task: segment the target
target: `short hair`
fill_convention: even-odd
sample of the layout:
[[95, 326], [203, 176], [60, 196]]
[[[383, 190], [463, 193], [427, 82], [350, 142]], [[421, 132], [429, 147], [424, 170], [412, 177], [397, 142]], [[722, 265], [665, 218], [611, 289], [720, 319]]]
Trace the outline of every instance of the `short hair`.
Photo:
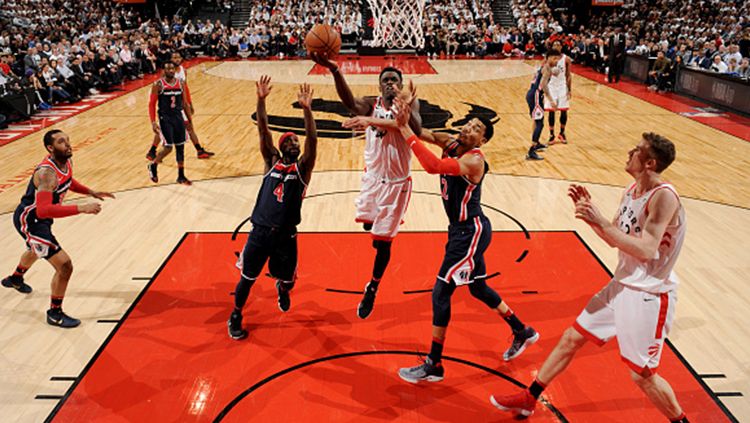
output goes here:
[[655, 171], [660, 173], [672, 164], [671, 163], [675, 160], [676, 154], [675, 145], [667, 138], [652, 132], [647, 132], [642, 134], [644, 140], [646, 140], [649, 144], [649, 151], [653, 159], [655, 159], [657, 163]]
[[383, 74], [387, 72], [393, 72], [397, 74], [399, 76], [400, 82], [403, 82], [403, 79], [402, 72], [398, 69], [394, 67], [390, 66], [385, 66], [381, 71], [379, 75], [378, 82], [382, 79]]
[[162, 65], [162, 69], [164, 69], [168, 66], [176, 67], [174, 63], [170, 61], [165, 61]]
[[547, 58], [557, 56], [561, 56], [562, 54], [560, 50], [552, 48], [547, 51], [545, 57]]
[[494, 126], [491, 120], [485, 117], [479, 116], [477, 116], [477, 118], [485, 127], [484, 133], [483, 135], [486, 141], [484, 142], [489, 142], [492, 137], [493, 137], [494, 133]]
[[58, 129], [55, 129], [48, 131], [44, 134], [43, 141], [45, 148], [52, 145], [54, 141], [54, 136], [59, 133], [62, 133], [63, 131]]

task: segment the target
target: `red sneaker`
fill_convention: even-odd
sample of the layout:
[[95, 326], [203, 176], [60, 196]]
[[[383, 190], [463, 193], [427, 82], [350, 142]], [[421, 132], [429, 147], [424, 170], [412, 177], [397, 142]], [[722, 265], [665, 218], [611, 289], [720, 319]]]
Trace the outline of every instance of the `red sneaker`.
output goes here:
[[563, 143], [563, 144], [567, 144], [568, 142], [564, 133], [560, 133], [559, 135], [558, 133], [557, 141]]
[[197, 158], [200, 159], [208, 159], [213, 155], [206, 151], [199, 151], [197, 154]]
[[523, 390], [522, 392], [512, 395], [495, 398], [493, 394], [490, 397], [490, 402], [499, 409], [504, 411], [508, 411], [527, 417], [532, 415], [537, 401], [527, 390]]

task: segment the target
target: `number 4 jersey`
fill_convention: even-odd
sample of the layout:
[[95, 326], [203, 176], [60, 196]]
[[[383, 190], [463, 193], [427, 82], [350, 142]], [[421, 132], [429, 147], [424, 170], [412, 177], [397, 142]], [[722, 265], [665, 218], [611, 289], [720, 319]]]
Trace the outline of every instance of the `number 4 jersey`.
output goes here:
[[278, 228], [291, 228], [299, 224], [301, 220], [301, 207], [307, 186], [301, 176], [300, 163], [296, 162], [289, 164], [284, 164], [279, 160], [274, 164], [269, 172], [264, 176], [250, 221], [255, 225]]
[[[641, 260], [622, 251], [619, 252], [619, 262], [613, 278], [625, 285], [641, 290], [653, 293], [662, 293], [670, 291], [676, 288], [678, 280], [673, 268], [681, 249], [685, 237], [686, 223], [684, 208], [680, 202], [677, 219], [668, 225], [654, 257], [647, 260]], [[680, 199], [673, 185], [663, 183], [646, 192], [639, 196], [635, 196], [635, 182], [625, 194], [620, 205], [619, 214], [617, 221], [619, 229], [627, 234], [640, 238], [649, 212], [649, 205], [655, 193], [660, 190], [667, 190]]]

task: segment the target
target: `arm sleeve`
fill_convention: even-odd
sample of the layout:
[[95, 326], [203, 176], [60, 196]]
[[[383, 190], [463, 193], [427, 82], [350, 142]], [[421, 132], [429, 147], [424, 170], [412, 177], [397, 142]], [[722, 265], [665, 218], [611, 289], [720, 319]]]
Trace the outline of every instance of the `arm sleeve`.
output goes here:
[[416, 135], [412, 135], [407, 141], [416, 157], [425, 170], [426, 171], [431, 174], [443, 174], [455, 176], [460, 176], [460, 166], [457, 159], [453, 158], [448, 158], [438, 159], [419, 139]]
[[155, 122], [156, 118], [156, 105], [158, 96], [156, 95], [157, 94], [151, 93], [149, 101], [149, 115], [151, 122]]
[[36, 213], [38, 217], [42, 219], [51, 218], [60, 218], [79, 214], [78, 207], [74, 205], [66, 206], [56, 204], [52, 204], [53, 196], [52, 192], [46, 191], [42, 191], [36, 193]]
[[70, 190], [74, 192], [87, 195], [91, 193], [91, 189], [90, 189], [77, 181], [78, 180], [72, 179], [71, 185], [70, 186]]

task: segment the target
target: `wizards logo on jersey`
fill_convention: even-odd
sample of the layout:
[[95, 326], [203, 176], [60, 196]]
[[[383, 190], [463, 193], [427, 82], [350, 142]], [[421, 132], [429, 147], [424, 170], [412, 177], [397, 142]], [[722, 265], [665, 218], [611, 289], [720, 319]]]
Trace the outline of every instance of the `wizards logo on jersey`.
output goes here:
[[[484, 106], [463, 102], [461, 103], [471, 107], [468, 113], [460, 119], [452, 120], [454, 116], [452, 112], [420, 98], [420, 114], [422, 121], [422, 127], [437, 132], [443, 132], [457, 134], [459, 128], [475, 117], [484, 117], [494, 123], [499, 122], [498, 113]], [[312, 111], [329, 113], [340, 116], [343, 120], [321, 119], [316, 119], [318, 137], [344, 139], [352, 138], [352, 131], [341, 126], [344, 120], [349, 118], [351, 114], [340, 101], [334, 101], [319, 99], [314, 99], [312, 103]], [[269, 128], [273, 131], [281, 133], [292, 132], [298, 135], [304, 135], [305, 131], [304, 119], [300, 117], [293, 117], [269, 115]], [[296, 101], [291, 106], [296, 109], [302, 108]], [[254, 112], [251, 117], [257, 123], [257, 116]]]

